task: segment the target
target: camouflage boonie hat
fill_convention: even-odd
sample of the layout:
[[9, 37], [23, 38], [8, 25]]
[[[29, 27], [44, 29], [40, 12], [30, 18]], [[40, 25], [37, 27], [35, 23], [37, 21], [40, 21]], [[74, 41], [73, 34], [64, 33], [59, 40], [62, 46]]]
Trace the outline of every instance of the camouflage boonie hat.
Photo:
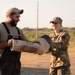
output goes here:
[[19, 13], [21, 14], [25, 11], [22, 9], [14, 8], [10, 8], [6, 13], [6, 15], [8, 15], [14, 13]]
[[49, 22], [52, 23], [61, 23], [63, 20], [59, 17], [55, 17]]

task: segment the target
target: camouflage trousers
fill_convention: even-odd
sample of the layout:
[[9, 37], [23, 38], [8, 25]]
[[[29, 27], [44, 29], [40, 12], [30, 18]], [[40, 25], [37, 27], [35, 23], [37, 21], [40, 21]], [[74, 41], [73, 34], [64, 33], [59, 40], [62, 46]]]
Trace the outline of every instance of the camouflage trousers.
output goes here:
[[70, 75], [71, 73], [70, 72], [70, 68], [68, 67], [60, 67], [58, 68], [50, 68], [50, 70], [49, 75]]

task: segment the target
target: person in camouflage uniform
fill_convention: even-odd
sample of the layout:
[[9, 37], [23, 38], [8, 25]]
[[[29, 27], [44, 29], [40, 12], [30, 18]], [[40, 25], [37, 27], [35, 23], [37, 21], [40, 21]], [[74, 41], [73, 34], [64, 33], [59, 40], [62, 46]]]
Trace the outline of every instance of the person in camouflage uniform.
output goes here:
[[50, 49], [51, 55], [50, 68], [50, 70], [49, 75], [70, 75], [70, 63], [68, 53], [68, 49], [69, 41], [70, 37], [67, 31], [62, 29], [61, 26], [62, 28], [62, 22], [63, 20], [59, 17], [54, 17], [50, 22], [52, 25], [52, 27], [54, 31], [54, 33], [50, 35], [52, 42]]

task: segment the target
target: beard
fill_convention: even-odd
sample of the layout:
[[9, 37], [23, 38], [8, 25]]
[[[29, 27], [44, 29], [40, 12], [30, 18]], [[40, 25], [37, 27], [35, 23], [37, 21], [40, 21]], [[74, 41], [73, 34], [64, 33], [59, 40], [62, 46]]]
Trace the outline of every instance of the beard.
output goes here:
[[10, 22], [10, 25], [14, 27], [16, 27], [18, 25], [14, 22], [16, 21], [12, 19]]

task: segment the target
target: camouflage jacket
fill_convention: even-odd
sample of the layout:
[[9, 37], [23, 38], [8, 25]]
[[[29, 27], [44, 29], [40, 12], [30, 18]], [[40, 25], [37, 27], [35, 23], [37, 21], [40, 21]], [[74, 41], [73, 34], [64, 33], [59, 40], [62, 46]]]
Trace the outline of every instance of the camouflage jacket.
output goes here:
[[51, 52], [51, 58], [50, 67], [57, 68], [55, 67], [66, 66], [70, 66], [69, 58], [68, 53], [67, 49], [68, 50], [69, 41], [70, 37], [67, 31], [65, 30], [60, 30], [60, 33], [58, 35], [54, 35], [56, 34], [54, 33], [50, 35], [52, 41], [50, 50]]

